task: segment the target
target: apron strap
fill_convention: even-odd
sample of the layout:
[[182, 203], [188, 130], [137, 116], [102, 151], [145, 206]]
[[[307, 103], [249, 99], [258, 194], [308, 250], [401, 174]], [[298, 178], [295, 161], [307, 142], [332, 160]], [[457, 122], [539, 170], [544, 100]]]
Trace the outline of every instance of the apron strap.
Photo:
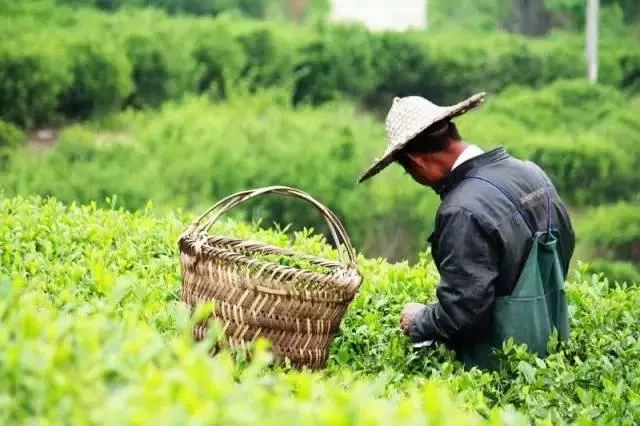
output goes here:
[[[505, 189], [496, 183], [488, 179], [478, 176], [465, 176], [466, 179], [477, 179], [485, 182], [493, 186], [500, 191], [509, 199], [512, 204], [517, 210], [520, 215], [525, 222], [530, 231], [534, 236], [536, 230], [531, 223], [529, 219], [525, 213], [517, 202]], [[547, 202], [548, 206], [547, 211], [547, 235], [549, 235], [551, 228], [551, 206], [549, 193], [547, 184], [545, 186], [545, 191], [547, 198]]]

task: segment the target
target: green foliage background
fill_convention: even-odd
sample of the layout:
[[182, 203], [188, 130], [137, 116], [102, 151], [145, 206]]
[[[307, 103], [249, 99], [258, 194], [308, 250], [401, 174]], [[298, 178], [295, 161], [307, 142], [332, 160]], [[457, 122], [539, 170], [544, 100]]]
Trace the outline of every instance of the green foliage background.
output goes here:
[[[370, 184], [355, 187], [356, 177], [385, 146], [381, 121], [393, 95], [422, 94], [439, 103], [454, 103], [480, 90], [489, 91], [490, 99], [482, 109], [459, 120], [463, 136], [487, 149], [503, 144], [512, 154], [536, 161], [549, 172], [565, 200], [576, 208], [637, 199], [640, 127], [637, 92], [640, 75], [640, 49], [631, 34], [604, 36], [601, 42], [601, 84], [592, 87], [583, 80], [582, 36], [570, 32], [556, 33], [540, 40], [498, 32], [417, 31], [372, 33], [353, 25], [295, 26], [285, 22], [255, 21], [223, 13], [213, 18], [197, 18], [170, 10], [125, 7], [106, 13], [90, 8], [65, 8], [46, 1], [31, 0], [21, 6], [5, 2], [0, 57], [0, 119], [27, 132], [45, 126], [64, 128], [52, 149], [38, 155], [24, 149], [3, 157], [2, 184], [8, 194], [33, 193], [53, 195], [66, 202], [101, 202], [115, 193], [124, 207], [137, 210], [151, 198], [160, 206], [199, 210], [230, 192], [257, 185], [286, 184], [300, 187], [318, 197], [343, 218], [356, 245], [370, 256], [414, 260], [425, 247], [437, 201], [434, 195], [417, 187], [394, 169]], [[239, 211], [247, 218], [323, 229], [324, 224], [302, 205], [280, 200], [261, 200]], [[449, 16], [448, 6], [434, 2], [435, 15]]]
[[[237, 84], [247, 85], [253, 91], [276, 86], [290, 89], [289, 100], [295, 104], [303, 102], [315, 104], [345, 98], [379, 112], [385, 111], [394, 95], [421, 94], [440, 103], [454, 103], [482, 89], [495, 96], [510, 86], [541, 88], [558, 80], [584, 78], [583, 35], [564, 32], [540, 40], [499, 32], [488, 33], [449, 31], [394, 33], [372, 33], [353, 25], [294, 26], [287, 23], [248, 20], [224, 14], [212, 19], [168, 15], [157, 9], [128, 9], [107, 14], [88, 8], [52, 8], [32, 0], [39, 8], [7, 6], [0, 35], [5, 42], [0, 50], [0, 88], [5, 109], [0, 111], [0, 118], [31, 127], [115, 111], [125, 107], [153, 107], [188, 94], [206, 93], [225, 99]], [[601, 40], [601, 84], [618, 89], [625, 94], [637, 93], [640, 77], [640, 53], [636, 39], [630, 34], [605, 37]]]
[[[105, 120], [65, 128], [52, 148], [38, 154], [26, 149], [13, 152], [0, 176], [7, 194], [32, 193], [52, 195], [65, 202], [97, 202], [103, 206], [107, 197], [117, 193], [119, 203], [130, 210], [140, 209], [151, 199], [160, 208], [180, 207], [200, 212], [217, 199], [246, 188], [282, 184], [304, 189], [336, 212], [345, 224], [355, 245], [369, 256], [381, 256], [391, 260], [416, 259], [418, 252], [424, 250], [438, 200], [435, 194], [414, 184], [398, 167], [392, 167], [370, 183], [356, 187], [355, 180], [384, 146], [384, 131], [373, 116], [364, 115], [348, 104], [332, 102], [318, 107], [292, 107], [280, 91], [253, 95], [234, 95], [222, 103], [199, 97], [163, 105], [159, 110], [120, 113]], [[595, 89], [579, 81], [561, 81], [540, 91], [510, 90], [459, 121], [464, 137], [488, 150], [502, 144], [514, 155], [535, 160], [547, 170], [565, 199], [573, 206], [582, 207], [614, 202], [632, 203], [639, 186], [638, 115], [617, 105], [628, 102], [615, 90], [605, 87]], [[262, 219], [266, 225], [275, 222], [298, 229], [305, 226], [325, 232], [327, 226], [305, 203], [274, 197], [266, 197], [239, 207], [237, 213], [249, 220]], [[589, 232], [578, 233], [580, 242], [601, 244]], [[620, 135], [617, 146], [608, 142], [612, 130]], [[605, 233], [617, 245], [616, 233]], [[620, 233], [635, 238], [621, 227]], [[588, 115], [581, 109], [589, 103]]]

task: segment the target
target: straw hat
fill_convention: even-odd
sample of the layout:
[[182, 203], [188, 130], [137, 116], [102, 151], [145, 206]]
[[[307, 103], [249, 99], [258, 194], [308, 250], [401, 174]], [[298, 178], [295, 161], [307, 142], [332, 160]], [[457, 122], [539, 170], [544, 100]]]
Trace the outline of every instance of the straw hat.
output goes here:
[[463, 101], [451, 106], [439, 106], [420, 96], [395, 97], [393, 103], [386, 118], [385, 127], [388, 139], [386, 150], [382, 156], [373, 163], [358, 180], [359, 184], [379, 173], [394, 161], [393, 157], [395, 153], [403, 149], [410, 140], [434, 124], [443, 121], [448, 121], [467, 112], [481, 104], [485, 100], [486, 92], [480, 92]]

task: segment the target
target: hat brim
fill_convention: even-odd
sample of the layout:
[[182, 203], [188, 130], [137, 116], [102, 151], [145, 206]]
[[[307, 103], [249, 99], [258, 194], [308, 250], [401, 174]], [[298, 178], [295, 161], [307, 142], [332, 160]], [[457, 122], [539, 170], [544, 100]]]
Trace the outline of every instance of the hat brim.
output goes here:
[[442, 112], [429, 119], [414, 133], [406, 136], [405, 140], [393, 148], [386, 151], [381, 158], [377, 160], [359, 177], [357, 183], [361, 183], [375, 176], [394, 162], [394, 154], [404, 148], [411, 140], [434, 124], [446, 120], [450, 120], [467, 112], [483, 103], [486, 98], [486, 92], [480, 92], [455, 105], [442, 108]]
[[393, 154], [399, 150], [399, 149], [389, 151], [385, 152], [381, 159], [375, 161], [359, 178], [357, 183], [361, 183], [365, 181], [378, 174], [392, 163], [394, 162]]

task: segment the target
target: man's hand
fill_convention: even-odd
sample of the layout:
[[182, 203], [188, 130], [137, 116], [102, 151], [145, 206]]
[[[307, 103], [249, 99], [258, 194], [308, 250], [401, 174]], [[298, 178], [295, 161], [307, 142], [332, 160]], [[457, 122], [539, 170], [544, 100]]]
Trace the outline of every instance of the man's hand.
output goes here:
[[417, 303], [409, 303], [405, 305], [405, 306], [401, 314], [400, 323], [400, 327], [403, 331], [406, 336], [409, 332], [409, 327], [412, 319], [417, 312], [425, 307], [425, 305]]

